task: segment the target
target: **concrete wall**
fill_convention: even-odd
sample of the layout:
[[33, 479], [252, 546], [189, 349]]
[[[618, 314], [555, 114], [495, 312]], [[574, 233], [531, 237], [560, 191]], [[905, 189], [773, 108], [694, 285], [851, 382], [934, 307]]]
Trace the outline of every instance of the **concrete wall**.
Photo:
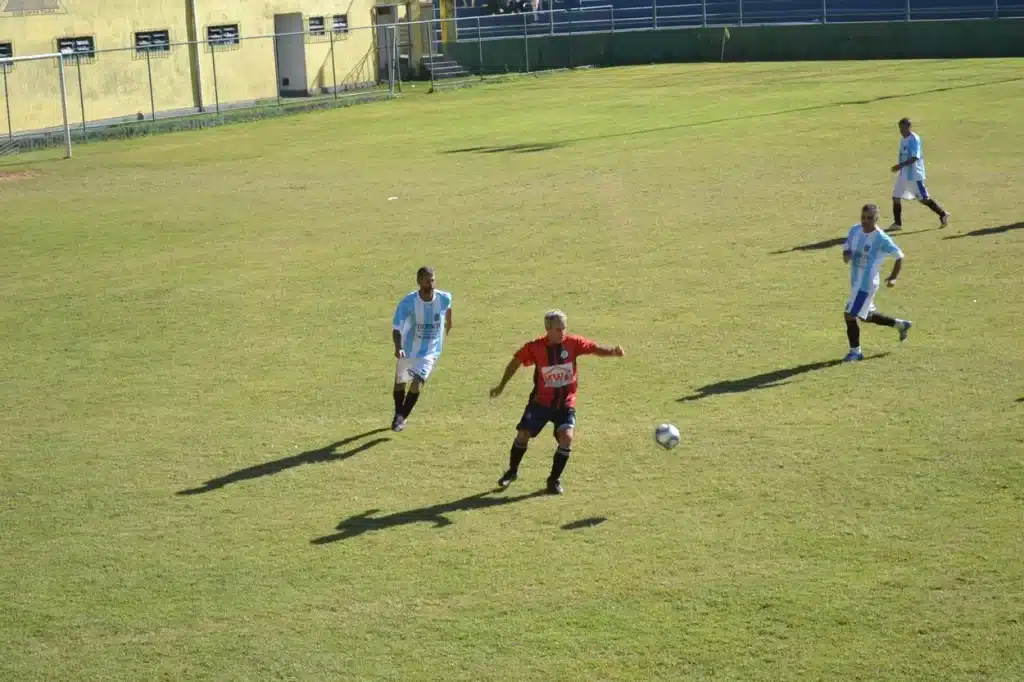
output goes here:
[[[372, 0], [265, 0], [256, 3], [239, 0], [195, 0], [198, 38], [205, 41], [207, 26], [238, 23], [242, 41], [238, 46], [222, 47], [176, 45], [168, 53], [150, 53], [150, 60], [134, 51], [135, 32], [167, 29], [172, 43], [190, 40], [189, 0], [36, 0], [40, 10], [29, 13], [0, 12], [0, 43], [11, 42], [16, 56], [56, 52], [58, 37], [93, 36], [97, 56], [68, 65], [66, 77], [70, 118], [73, 124], [89, 121], [151, 114], [150, 77], [155, 110], [193, 109], [199, 107], [199, 79], [202, 83], [202, 102], [212, 111], [215, 99], [214, 63], [216, 67], [216, 96], [223, 104], [277, 97], [277, 81], [273, 38], [254, 38], [274, 34], [274, 14], [300, 12], [305, 16], [324, 16], [329, 32], [334, 14], [347, 14], [350, 32], [334, 36], [334, 69], [340, 84], [373, 49]], [[18, 62], [6, 74], [6, 98], [11, 110], [10, 127], [16, 132], [59, 126], [62, 120], [57, 63], [52, 59], [39, 62]], [[330, 39], [306, 41], [307, 90], [320, 91], [333, 86]], [[5, 108], [0, 101], [0, 135], [7, 133]], [[372, 81], [375, 68], [365, 70]]]
[[[997, 20], [743, 27], [729, 27], [730, 37], [725, 48], [725, 61], [770, 61], [998, 57], [1024, 57], [1024, 19]], [[525, 70], [528, 49], [530, 69], [560, 68], [587, 65], [619, 65], [671, 62], [720, 61], [723, 28], [707, 28], [530, 37], [527, 42], [521, 37], [482, 41], [483, 62], [480, 58], [480, 46], [475, 40], [446, 44], [444, 51], [470, 70], [486, 73]]]

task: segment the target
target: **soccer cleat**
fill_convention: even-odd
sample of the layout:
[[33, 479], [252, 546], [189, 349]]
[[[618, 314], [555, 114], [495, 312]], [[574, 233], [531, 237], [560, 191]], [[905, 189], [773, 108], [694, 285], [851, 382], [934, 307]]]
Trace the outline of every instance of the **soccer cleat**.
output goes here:
[[404, 430], [405, 426], [405, 418], [399, 414], [395, 414], [391, 427], [392, 431], [396, 432], [400, 432]]
[[853, 362], [860, 361], [864, 359], [863, 352], [856, 350], [850, 350], [850, 352], [844, 357], [843, 362]]
[[899, 337], [900, 343], [904, 341], [908, 338], [909, 331], [912, 325], [912, 322], [908, 320], [899, 330]]
[[564, 491], [563, 487], [558, 479], [550, 479], [550, 477], [547, 481], [547, 493], [554, 495], [562, 495]]
[[902, 225], [899, 223], [895, 223], [895, 222], [890, 225], [889, 229], [890, 233], [892, 231], [898, 231], [902, 229]]
[[948, 226], [950, 214], [946, 211], [940, 218], [940, 228], [944, 228]]
[[503, 489], [507, 488], [511, 483], [517, 480], [518, 476], [517, 472], [510, 469], [500, 478], [498, 482], [498, 486]]

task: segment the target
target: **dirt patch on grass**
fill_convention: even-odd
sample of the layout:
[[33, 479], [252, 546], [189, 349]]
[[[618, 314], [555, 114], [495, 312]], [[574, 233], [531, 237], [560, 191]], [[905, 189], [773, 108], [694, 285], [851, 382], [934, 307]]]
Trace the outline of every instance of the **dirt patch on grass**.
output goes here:
[[38, 176], [38, 173], [34, 171], [0, 171], [0, 183], [9, 182], [16, 182], [31, 179]]

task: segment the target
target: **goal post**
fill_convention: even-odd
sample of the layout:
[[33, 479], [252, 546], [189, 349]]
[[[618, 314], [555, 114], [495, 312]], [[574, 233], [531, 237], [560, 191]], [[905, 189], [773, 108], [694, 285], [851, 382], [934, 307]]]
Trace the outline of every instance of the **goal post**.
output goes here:
[[[13, 136], [12, 109], [17, 107], [19, 97], [26, 98], [25, 93], [32, 92], [35, 97], [41, 95], [46, 86], [38, 87], [50, 79], [45, 78], [42, 70], [48, 68], [46, 62], [56, 60], [56, 84], [59, 91], [60, 105], [59, 119], [61, 123], [65, 149], [65, 158], [69, 160], [72, 156], [71, 134], [66, 77], [66, 59], [69, 55], [61, 53], [41, 54], [0, 58], [0, 70], [4, 78], [4, 95], [9, 134]], [[31, 108], [18, 117], [18, 129], [22, 131], [45, 130], [54, 126], [55, 120], [35, 120]], [[31, 67], [26, 69], [17, 67]]]

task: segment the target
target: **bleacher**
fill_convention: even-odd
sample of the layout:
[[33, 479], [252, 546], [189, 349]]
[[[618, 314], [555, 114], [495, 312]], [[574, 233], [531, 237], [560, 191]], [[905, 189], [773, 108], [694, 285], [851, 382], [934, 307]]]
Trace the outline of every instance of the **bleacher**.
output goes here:
[[476, 7], [457, 7], [455, 21], [457, 41], [470, 41], [539, 35], [568, 34], [689, 27], [902, 21], [971, 20], [994, 18], [1024, 18], [1024, 0], [708, 0], [704, 3], [680, 0], [554, 0], [553, 11], [548, 0], [542, 0], [540, 11], [520, 11], [500, 2], [478, 3]]

